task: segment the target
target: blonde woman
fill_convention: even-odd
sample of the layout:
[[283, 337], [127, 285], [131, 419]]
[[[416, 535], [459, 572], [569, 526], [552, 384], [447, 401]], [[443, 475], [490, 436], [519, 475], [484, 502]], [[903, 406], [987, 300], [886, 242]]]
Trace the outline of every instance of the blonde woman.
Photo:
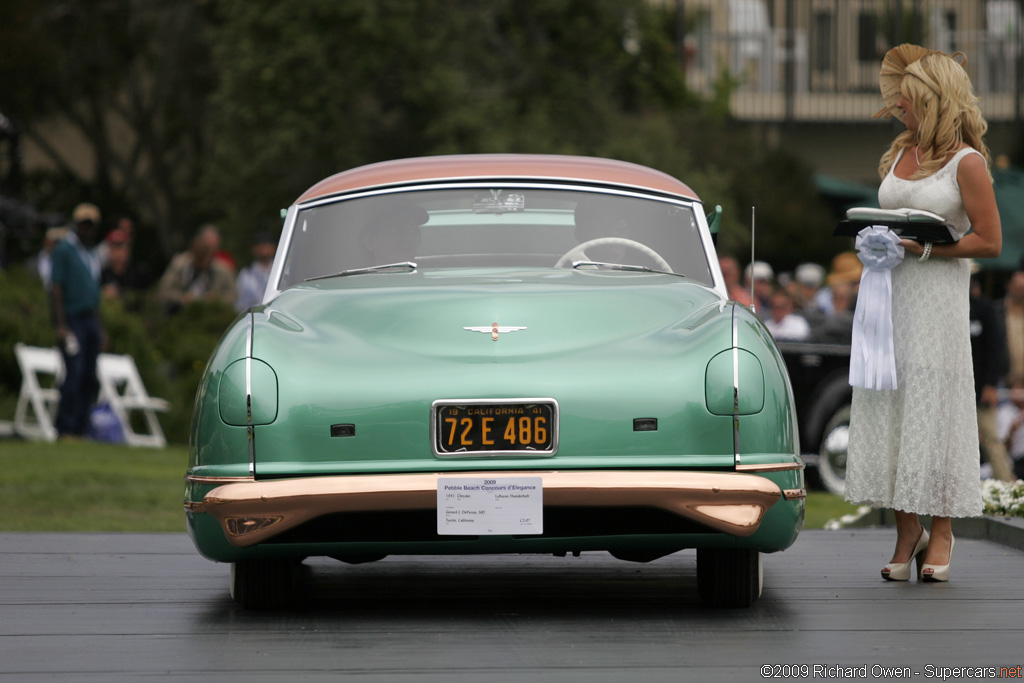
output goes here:
[[[982, 514], [974, 382], [969, 332], [969, 259], [998, 257], [1001, 249], [1001, 229], [989, 169], [990, 158], [983, 137], [987, 127], [963, 65], [953, 56], [912, 45], [901, 45], [887, 53], [879, 76], [886, 107], [875, 116], [894, 115], [907, 125], [881, 158], [879, 200], [881, 208], [916, 208], [938, 213], [955, 226], [962, 239], [952, 244], [931, 244], [902, 239], [905, 257], [892, 271], [892, 314], [897, 390], [854, 389], [845, 497], [853, 502], [894, 509], [897, 523], [897, 544], [890, 562], [880, 571], [886, 580], [908, 581], [914, 559], [920, 581], [947, 581], [954, 543], [950, 518]], [[931, 515], [930, 535], [917, 515]]]

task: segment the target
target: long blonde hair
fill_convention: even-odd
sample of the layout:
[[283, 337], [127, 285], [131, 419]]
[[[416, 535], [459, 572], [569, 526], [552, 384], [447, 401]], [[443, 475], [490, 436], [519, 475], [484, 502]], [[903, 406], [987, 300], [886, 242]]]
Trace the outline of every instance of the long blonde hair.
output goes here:
[[944, 165], [948, 157], [960, 149], [964, 143], [977, 150], [985, 157], [987, 164], [991, 165], [990, 153], [983, 139], [988, 127], [978, 105], [979, 99], [974, 94], [969, 77], [961, 64], [949, 55], [937, 52], [928, 54], [907, 66], [900, 87], [901, 93], [912, 102], [913, 114], [918, 123], [917, 131], [907, 130], [897, 136], [889, 148], [881, 158], [878, 169], [880, 177], [884, 178], [895, 161], [900, 150], [919, 145], [920, 168], [911, 177], [917, 179], [932, 175]]

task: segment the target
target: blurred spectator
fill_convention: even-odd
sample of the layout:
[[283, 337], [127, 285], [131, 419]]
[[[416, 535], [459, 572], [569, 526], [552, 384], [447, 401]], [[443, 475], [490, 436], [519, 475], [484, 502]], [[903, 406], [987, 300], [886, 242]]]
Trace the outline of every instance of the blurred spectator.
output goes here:
[[776, 340], [783, 341], [804, 341], [810, 334], [810, 326], [802, 316], [795, 312], [795, 302], [792, 294], [781, 288], [777, 288], [771, 296], [771, 317], [764, 323]]
[[51, 286], [51, 255], [55, 246], [67, 236], [69, 228], [65, 227], [51, 227], [46, 230], [44, 238], [44, 244], [43, 248], [35, 257], [31, 259], [27, 265], [30, 272], [37, 274], [41, 279], [46, 290], [49, 291]]
[[819, 310], [814, 301], [815, 296], [824, 283], [825, 270], [821, 265], [814, 263], [802, 263], [794, 270], [794, 280], [796, 284], [795, 293], [798, 309], [806, 313]]
[[222, 239], [218, 228], [213, 224], [204, 224], [199, 231], [212, 245], [213, 253], [213, 260], [223, 265], [230, 273], [233, 279], [238, 271], [237, 264], [233, 256], [226, 250], [222, 248]]
[[57, 430], [62, 439], [76, 439], [86, 437], [90, 424], [90, 411], [98, 390], [96, 370], [97, 358], [105, 342], [99, 314], [100, 292], [99, 286], [100, 268], [98, 260], [90, 250], [101, 219], [100, 210], [93, 204], [80, 204], [74, 209], [71, 229], [65, 238], [53, 248], [51, 256], [51, 283], [50, 294], [53, 322], [58, 343], [62, 353], [65, 369], [56, 419]]
[[814, 298], [816, 306], [826, 314], [830, 314], [834, 312], [832, 288], [836, 283], [846, 283], [852, 285], [855, 297], [860, 282], [863, 266], [855, 252], [842, 252], [834, 257], [831, 264], [831, 269], [826, 279], [826, 286], [819, 289]]
[[772, 295], [774, 288], [774, 271], [768, 263], [761, 261], [753, 261], [744, 271], [746, 284], [748, 288], [752, 285], [753, 291], [753, 303], [755, 307], [755, 311], [762, 320], [767, 320], [771, 318]]
[[828, 290], [831, 294], [832, 312], [821, 317], [812, 327], [812, 332], [809, 340], [818, 343], [851, 344], [854, 313], [856, 305], [856, 286], [849, 282], [839, 280], [834, 282]]
[[[110, 232], [119, 231], [124, 235], [129, 247], [132, 242], [134, 235], [134, 223], [130, 218], [123, 216], [118, 221], [116, 227]], [[100, 262], [101, 268], [105, 268], [108, 264], [109, 260], [109, 253], [110, 245], [107, 239], [103, 239], [93, 250]]]
[[994, 307], [988, 299], [982, 295], [980, 283], [976, 277], [972, 276], [969, 304], [970, 330], [975, 382], [979, 438], [990, 469], [994, 476], [1004, 481], [1015, 481], [1010, 461], [1006, 451], [1004, 438], [999, 437], [997, 426], [998, 386], [1006, 371], [1007, 357], [1005, 334]]
[[1006, 294], [998, 310], [1004, 322], [1009, 362], [1008, 373], [1014, 377], [1024, 377], [1024, 271], [1018, 270], [1012, 274], [1007, 285]]
[[1013, 465], [1013, 475], [1017, 478], [1024, 478], [1024, 419], [1024, 378], [1017, 376], [1010, 379], [1009, 401], [1002, 402], [997, 410], [996, 427], [998, 437], [1006, 444], [1006, 448]]
[[268, 284], [270, 272], [276, 251], [277, 242], [267, 233], [259, 233], [253, 238], [252, 249], [253, 260], [250, 265], [240, 271], [237, 280], [237, 298], [234, 308], [239, 312], [261, 303]]
[[104, 299], [122, 301], [127, 308], [135, 308], [139, 302], [141, 295], [146, 283], [140, 271], [131, 261], [131, 250], [130, 235], [119, 228], [109, 232], [103, 243], [107, 262], [103, 267], [101, 273], [101, 291]]
[[174, 256], [160, 280], [157, 294], [167, 313], [173, 314], [194, 300], [219, 301], [232, 307], [236, 298], [234, 275], [224, 263], [215, 259], [214, 255], [219, 244], [219, 234], [209, 230], [208, 226], [201, 229], [193, 240], [189, 250]]
[[729, 299], [736, 301], [746, 306], [750, 305], [751, 299], [749, 290], [744, 288], [740, 282], [740, 271], [738, 263], [734, 257], [728, 256], [722, 256], [720, 259], [720, 264]]
[[796, 311], [800, 309], [799, 285], [793, 276], [793, 273], [786, 271], [775, 273], [775, 287], [784, 289], [789, 292], [793, 298]]

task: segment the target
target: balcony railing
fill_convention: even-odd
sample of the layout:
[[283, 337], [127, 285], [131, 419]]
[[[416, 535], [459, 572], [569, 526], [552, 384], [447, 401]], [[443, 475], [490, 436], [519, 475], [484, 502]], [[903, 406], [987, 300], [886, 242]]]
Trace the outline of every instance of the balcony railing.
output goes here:
[[1024, 107], [1024, 36], [1021, 32], [1024, 0], [753, 0], [705, 3], [689, 0], [685, 3], [690, 29], [685, 37], [686, 75], [689, 88], [709, 96], [724, 83], [729, 84], [731, 112], [736, 118], [754, 121], [867, 121], [881, 106], [877, 75], [885, 49], [901, 42], [913, 42], [948, 52], [962, 51], [969, 57], [966, 65], [988, 121], [1021, 121]]

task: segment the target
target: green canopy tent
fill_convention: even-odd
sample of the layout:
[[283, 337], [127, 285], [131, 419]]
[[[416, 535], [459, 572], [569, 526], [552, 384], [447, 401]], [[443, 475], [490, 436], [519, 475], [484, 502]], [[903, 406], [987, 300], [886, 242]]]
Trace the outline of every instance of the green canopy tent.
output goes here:
[[847, 209], [853, 207], [878, 207], [877, 187], [847, 180], [821, 173], [814, 173], [814, 181], [817, 192], [830, 204], [837, 214], [837, 220], [844, 218]]
[[991, 262], [993, 268], [1012, 270], [1020, 269], [1024, 250], [1024, 170], [1011, 167], [1001, 169], [993, 169], [994, 188], [1002, 225], [1003, 245], [1001, 256]]

